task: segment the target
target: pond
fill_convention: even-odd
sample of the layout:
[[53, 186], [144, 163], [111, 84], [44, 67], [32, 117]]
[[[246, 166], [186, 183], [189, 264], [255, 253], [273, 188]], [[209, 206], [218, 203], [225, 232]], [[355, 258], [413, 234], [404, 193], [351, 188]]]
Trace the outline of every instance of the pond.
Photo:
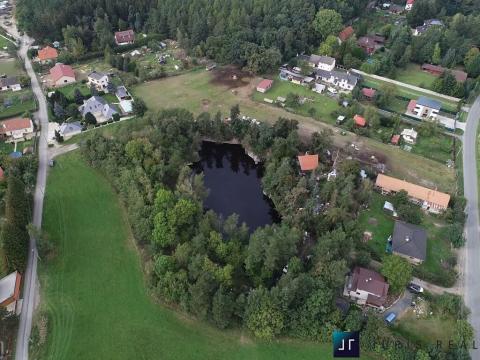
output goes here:
[[246, 153], [242, 145], [224, 144], [204, 141], [199, 152], [200, 160], [195, 166], [195, 171], [199, 173], [203, 172], [205, 185], [211, 191], [204, 203], [204, 207], [215, 212], [225, 218], [234, 213], [238, 214], [240, 223], [245, 222], [252, 233], [258, 227], [281, 221], [275, 209], [271, 200], [263, 194], [261, 179], [263, 175], [263, 169], [261, 164], [257, 165]]

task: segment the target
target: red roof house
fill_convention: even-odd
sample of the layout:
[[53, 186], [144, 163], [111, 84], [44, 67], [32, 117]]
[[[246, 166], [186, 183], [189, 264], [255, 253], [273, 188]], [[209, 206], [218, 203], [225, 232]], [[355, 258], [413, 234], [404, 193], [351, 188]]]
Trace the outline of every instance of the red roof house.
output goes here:
[[135, 40], [135, 35], [133, 29], [123, 31], [115, 32], [114, 37], [115, 35], [115, 42], [118, 46], [119, 45], [133, 44]]
[[468, 74], [463, 71], [459, 70], [450, 69], [446, 69], [440, 66], [431, 64], [424, 63], [421, 67], [423, 71], [426, 71], [436, 76], [441, 76], [446, 70], [450, 71], [455, 78], [457, 82], [461, 82], [462, 83], [466, 81], [468, 76]]
[[273, 81], [268, 79], [263, 79], [257, 86], [257, 91], [263, 93], [267, 92], [272, 86], [273, 85]]
[[384, 304], [386, 302], [389, 286], [382, 275], [374, 271], [364, 268], [356, 267], [348, 278], [345, 288], [348, 295], [353, 299], [357, 300], [358, 304], [381, 308]]
[[377, 44], [374, 38], [369, 36], [365, 36], [358, 39], [357, 44], [369, 55], [373, 54], [375, 52]]
[[58, 63], [50, 69], [50, 78], [53, 86], [58, 86], [68, 84], [76, 81], [75, 78], [75, 74], [73, 69], [71, 66], [60, 63]]
[[56, 49], [49, 46], [47, 46], [38, 51], [38, 57], [39, 61], [43, 62], [56, 60], [57, 56], [58, 58], [58, 53]]
[[363, 88], [362, 91], [363, 96], [364, 96], [370, 100], [374, 98], [376, 93], [376, 90], [371, 88]]
[[409, 112], [413, 112], [416, 107], [416, 100], [410, 100], [410, 101], [407, 106], [408, 113]]
[[365, 118], [357, 114], [357, 115], [354, 116], [354, 121], [355, 125], [361, 127], [365, 127], [367, 123]]
[[412, 8], [415, 2], [415, 0], [407, 0], [405, 8], [405, 10], [410, 11]]
[[318, 166], [319, 162], [319, 158], [318, 154], [314, 155], [313, 155], [305, 154], [307, 155], [298, 156], [298, 160], [300, 164], [300, 167], [302, 171], [310, 171], [315, 170]]
[[396, 134], [392, 136], [391, 143], [394, 145], [398, 145], [400, 140], [400, 135]]
[[338, 37], [339, 37], [341, 41], [345, 41], [351, 37], [354, 33], [354, 31], [353, 27], [349, 26], [348, 26], [340, 32]]

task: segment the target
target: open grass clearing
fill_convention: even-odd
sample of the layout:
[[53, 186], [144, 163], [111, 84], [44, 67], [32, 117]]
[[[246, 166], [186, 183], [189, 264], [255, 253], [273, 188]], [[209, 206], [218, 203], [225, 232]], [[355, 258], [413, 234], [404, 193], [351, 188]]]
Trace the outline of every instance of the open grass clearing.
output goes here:
[[25, 89], [15, 92], [9, 91], [3, 94], [3, 100], [0, 104], [0, 118], [4, 119], [5, 118], [21, 115], [27, 111], [35, 111], [37, 106], [33, 96], [33, 92], [29, 89]]
[[397, 69], [397, 75], [395, 80], [427, 89], [431, 89], [433, 83], [437, 78], [437, 77], [425, 71], [421, 71], [421, 66], [417, 64], [409, 63], [405, 69]]
[[[262, 121], [273, 123], [280, 117], [295, 119], [299, 121], [299, 132], [302, 137], [306, 137], [316, 131], [321, 131], [326, 128], [334, 131], [334, 144], [340, 148], [346, 148], [353, 142], [359, 145], [362, 156], [368, 159], [372, 155], [381, 155], [388, 159], [387, 167], [390, 174], [429, 187], [436, 187], [445, 191], [451, 191], [455, 189], [454, 171], [439, 163], [415, 154], [408, 153], [396, 147], [350, 133], [344, 136], [340, 135], [340, 130], [313, 118], [291, 113], [281, 108], [252, 100], [252, 94], [260, 79], [247, 79], [243, 85], [233, 89], [227, 86], [212, 83], [213, 73], [202, 70], [196, 70], [186, 74], [143, 83], [131, 89], [133, 94], [143, 99], [146, 103], [149, 109], [156, 111], [166, 108], [183, 107], [197, 115], [205, 111], [215, 114], [219, 110], [224, 116], [228, 116], [231, 107], [239, 103], [242, 114], [250, 116]], [[271, 97], [268, 91], [264, 97]]]
[[[16, 59], [10, 58], [6, 59], [0, 59], [0, 75], [6, 74], [4, 75], [10, 76], [23, 75], [24, 73], [23, 68], [19, 67], [17, 62]], [[2, 39], [1, 36], [0, 39]]]
[[56, 257], [48, 263], [40, 265], [40, 272], [43, 308], [49, 320], [49, 331], [46, 344], [37, 358], [52, 359], [176, 359], [326, 359], [331, 357], [331, 344], [326, 345], [293, 341], [257, 342], [241, 331], [219, 331], [208, 325], [166, 309], [152, 301], [146, 288], [139, 257], [134, 246], [123, 211], [112, 188], [101, 174], [86, 165], [78, 153], [58, 157], [56, 166], [52, 169], [48, 179], [44, 217], [44, 227], [55, 245]]

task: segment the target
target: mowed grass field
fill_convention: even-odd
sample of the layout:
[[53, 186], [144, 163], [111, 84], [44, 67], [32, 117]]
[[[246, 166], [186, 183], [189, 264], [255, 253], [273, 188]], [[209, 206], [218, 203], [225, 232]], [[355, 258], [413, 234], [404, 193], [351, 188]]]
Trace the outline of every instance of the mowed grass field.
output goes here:
[[40, 267], [42, 309], [47, 312], [49, 321], [47, 340], [39, 358], [46, 359], [113, 359], [117, 360], [144, 359], [180, 360], [187, 359], [270, 359], [274, 360], [291, 359], [332, 359], [330, 344], [320, 344], [290, 341], [277, 341], [270, 343], [259, 343], [251, 339], [246, 332], [234, 331], [219, 331], [208, 325], [178, 314], [153, 302], [148, 294], [139, 259], [121, 207], [114, 192], [105, 178], [82, 160], [79, 153], [75, 152], [58, 158], [55, 168], [51, 169], [49, 174], [44, 213], [44, 226], [56, 248], [56, 257]]
[[[262, 121], [273, 123], [281, 117], [299, 120], [299, 131], [301, 136], [310, 136], [313, 132], [331, 128], [334, 132], [334, 144], [340, 148], [347, 148], [353, 142], [359, 145], [362, 154], [366, 159], [373, 155], [381, 155], [388, 158], [387, 166], [389, 174], [424, 186], [435, 187], [444, 191], [453, 191], [455, 187], [454, 171], [439, 163], [416, 154], [409, 153], [398, 148], [364, 137], [360, 137], [348, 132], [345, 136], [340, 136], [340, 130], [327, 124], [328, 120], [317, 120], [310, 117], [291, 113], [281, 108], [253, 100], [251, 95], [260, 79], [252, 79], [249, 84], [234, 91], [226, 86], [212, 83], [212, 74], [203, 70], [196, 70], [186, 74], [143, 83], [131, 89], [134, 95], [144, 100], [150, 110], [157, 111], [166, 108], [182, 107], [196, 114], [206, 111], [214, 114], [220, 110], [224, 116], [229, 116], [230, 108], [239, 103], [242, 114], [250, 116]], [[272, 97], [272, 95], [268, 92], [261, 97]]]
[[437, 77], [425, 71], [421, 71], [421, 65], [409, 63], [405, 69], [399, 69], [396, 76], [395, 80], [409, 84], [417, 86], [428, 89], [430, 89], [433, 83]]

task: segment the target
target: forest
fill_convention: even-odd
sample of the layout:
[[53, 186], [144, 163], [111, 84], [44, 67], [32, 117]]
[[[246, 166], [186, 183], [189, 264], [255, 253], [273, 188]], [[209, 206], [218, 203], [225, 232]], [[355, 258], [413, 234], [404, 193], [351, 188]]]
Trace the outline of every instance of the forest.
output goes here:
[[[101, 170], [115, 187], [126, 209], [135, 238], [147, 257], [145, 267], [153, 293], [162, 301], [220, 328], [244, 327], [257, 337], [268, 340], [281, 336], [287, 336], [324, 342], [330, 341], [333, 329], [362, 330], [363, 349], [386, 352], [394, 358], [413, 358], [417, 352], [443, 360], [445, 353], [434, 349], [418, 349], [409, 347], [380, 349], [375, 345], [382, 341], [396, 340], [377, 316], [365, 316], [356, 306], [342, 312], [336, 302], [347, 272], [354, 265], [368, 265], [370, 257], [361, 244], [361, 234], [354, 221], [361, 207], [367, 205], [372, 191], [372, 181], [360, 179], [358, 162], [346, 160], [338, 168], [340, 176], [333, 182], [320, 175], [331, 169], [332, 159], [327, 150], [332, 146], [329, 132], [317, 133], [306, 143], [299, 140], [296, 121], [281, 118], [272, 126], [264, 124], [256, 125], [240, 119], [238, 106], [231, 109], [231, 122], [225, 124], [220, 114], [203, 113], [197, 117], [182, 109], [165, 110], [156, 114], [148, 113], [135, 128], [119, 132], [114, 139], [96, 134], [82, 145], [82, 154], [90, 165]], [[201, 140], [206, 137], [220, 141], [236, 139], [262, 159], [265, 165], [263, 188], [273, 201], [282, 218], [281, 223], [258, 228], [251, 235], [245, 224], [239, 224], [236, 214], [225, 219], [210, 211], [204, 212], [203, 201], [208, 193], [201, 174], [196, 176], [189, 165], [197, 161]], [[320, 154], [321, 162], [318, 171], [308, 175], [301, 175], [296, 156], [305, 151]], [[464, 354], [461, 349], [449, 350], [454, 359]], [[458, 306], [446, 311], [459, 312]]]

